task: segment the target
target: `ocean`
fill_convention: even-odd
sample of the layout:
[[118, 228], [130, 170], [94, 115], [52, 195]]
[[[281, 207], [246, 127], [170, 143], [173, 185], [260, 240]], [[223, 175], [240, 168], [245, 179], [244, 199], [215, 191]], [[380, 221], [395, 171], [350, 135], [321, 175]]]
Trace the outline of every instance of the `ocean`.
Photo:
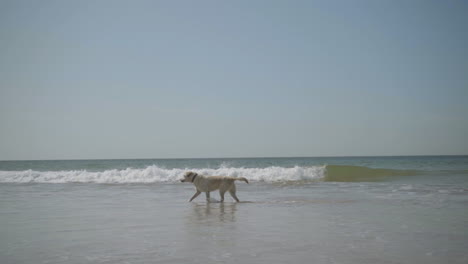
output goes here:
[[[468, 263], [468, 156], [398, 156], [391, 157], [234, 158], [214, 159], [162, 159], [92, 160], [0, 161], [0, 263], [289, 263], [425, 263]], [[213, 192], [209, 204], [202, 194], [192, 202], [187, 202], [195, 192], [194, 185], [179, 182], [184, 172], [189, 170], [208, 175], [246, 177], [251, 183], [237, 182], [237, 195], [242, 202], [236, 203], [228, 194], [224, 203], [219, 203], [219, 193]]]

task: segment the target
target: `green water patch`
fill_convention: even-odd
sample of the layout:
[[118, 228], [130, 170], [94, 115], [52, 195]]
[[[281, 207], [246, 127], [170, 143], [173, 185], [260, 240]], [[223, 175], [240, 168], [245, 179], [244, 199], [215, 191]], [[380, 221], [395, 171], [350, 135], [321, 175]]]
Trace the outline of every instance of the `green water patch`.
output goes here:
[[375, 168], [371, 168], [360, 166], [334, 165], [328, 165], [326, 168], [326, 173], [324, 179], [325, 181], [336, 182], [371, 182], [382, 181], [387, 180], [392, 177], [405, 176], [411, 176], [420, 174], [422, 172], [415, 170], [403, 170], [393, 169]]

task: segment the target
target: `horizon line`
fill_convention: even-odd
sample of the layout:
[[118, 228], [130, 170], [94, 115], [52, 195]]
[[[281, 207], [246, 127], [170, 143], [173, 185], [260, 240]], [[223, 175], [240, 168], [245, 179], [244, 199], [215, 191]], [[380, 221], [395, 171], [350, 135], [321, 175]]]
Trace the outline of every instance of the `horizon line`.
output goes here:
[[83, 158], [61, 159], [12, 159], [0, 160], [0, 162], [21, 161], [81, 161], [104, 160], [186, 160], [190, 159], [194, 160], [201, 159], [271, 159], [294, 158], [366, 158], [389, 157], [455, 157], [459, 157], [468, 156], [468, 154], [446, 154], [436, 155], [432, 154], [428, 155], [421, 155], [418, 154], [414, 155], [339, 155], [335, 156], [331, 155], [319, 156], [257, 156], [235, 157], [201, 157], [195, 158], [191, 157], [173, 158]]

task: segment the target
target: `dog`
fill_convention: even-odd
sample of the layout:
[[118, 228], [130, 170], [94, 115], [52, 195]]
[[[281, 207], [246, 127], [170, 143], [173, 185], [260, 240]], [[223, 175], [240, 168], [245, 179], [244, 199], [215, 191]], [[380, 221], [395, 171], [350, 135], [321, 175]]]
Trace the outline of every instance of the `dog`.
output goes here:
[[203, 192], [205, 192], [206, 196], [207, 202], [210, 202], [210, 192], [214, 191], [219, 189], [220, 196], [221, 198], [220, 202], [224, 202], [224, 195], [227, 190], [230, 194], [238, 203], [240, 201], [236, 195], [236, 190], [235, 181], [238, 180], [244, 181], [247, 183], [249, 183], [247, 179], [243, 177], [214, 176], [206, 176], [190, 171], [189, 171], [184, 174], [184, 178], [180, 182], [190, 182], [194, 184], [197, 191], [189, 201], [190, 202]]

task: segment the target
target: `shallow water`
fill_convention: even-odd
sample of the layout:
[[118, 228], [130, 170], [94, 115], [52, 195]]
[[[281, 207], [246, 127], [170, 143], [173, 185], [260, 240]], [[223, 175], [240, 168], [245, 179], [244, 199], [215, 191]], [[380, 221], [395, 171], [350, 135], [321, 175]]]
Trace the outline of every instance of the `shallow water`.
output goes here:
[[[289, 261], [295, 263], [467, 263], [468, 257], [466, 250], [468, 243], [467, 218], [468, 190], [456, 185], [442, 184], [431, 185], [399, 182], [391, 183], [337, 183], [315, 182], [301, 185], [287, 185], [262, 183], [238, 184], [238, 195], [242, 202], [235, 204], [229, 196], [226, 203], [207, 203], [201, 195], [192, 203], [187, 202], [195, 190], [192, 185], [184, 184], [0, 184], [0, 263], [230, 263], [280, 263]], [[212, 197], [220, 199], [214, 192]]]
[[[26, 161], [0, 161], [0, 263], [184, 263], [396, 263], [468, 263], [468, 156], [449, 157], [389, 157], [309, 158], [156, 160]], [[248, 177], [252, 184], [237, 182], [237, 194], [242, 203], [235, 203], [227, 193], [225, 203], [206, 202], [202, 194], [190, 204], [188, 200], [196, 191], [191, 184], [177, 182], [185, 170], [194, 170], [201, 173]], [[213, 191], [211, 198], [219, 200], [219, 195]]]

